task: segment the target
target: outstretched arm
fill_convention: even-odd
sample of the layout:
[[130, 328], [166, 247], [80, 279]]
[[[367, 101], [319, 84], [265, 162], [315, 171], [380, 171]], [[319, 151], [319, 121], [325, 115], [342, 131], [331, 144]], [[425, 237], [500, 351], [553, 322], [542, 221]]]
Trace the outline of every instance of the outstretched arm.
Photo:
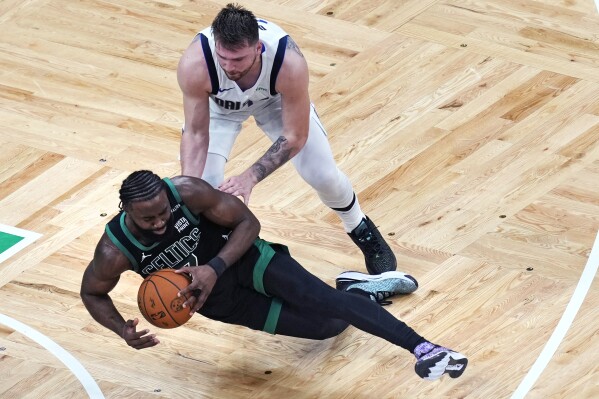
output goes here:
[[246, 206], [249, 202], [249, 197], [254, 186], [295, 156], [304, 146], [308, 137], [309, 126], [310, 104], [308, 89], [309, 83], [309, 77], [307, 64], [299, 48], [292, 38], [288, 36], [287, 47], [284, 60], [277, 78], [276, 89], [281, 95], [282, 103], [283, 135], [279, 137], [260, 159], [240, 175], [232, 177], [223, 182], [218, 189], [236, 196], [243, 196]]
[[177, 78], [183, 97], [183, 106], [185, 122], [185, 129], [181, 139], [180, 150], [181, 174], [201, 178], [204, 170], [207, 156], [209, 140], [209, 93], [212, 89], [198, 34], [181, 58], [177, 70]]
[[136, 327], [139, 322], [137, 318], [125, 321], [121, 314], [116, 308], [109, 294], [114, 288], [118, 282], [122, 273], [129, 269], [128, 261], [124, 256], [112, 243], [104, 233], [97, 246], [93, 259], [84, 272], [80, 292], [83, 303], [92, 317], [103, 326], [117, 334], [126, 341], [128, 345], [136, 349], [141, 349], [153, 346], [160, 342], [152, 335], [148, 335], [150, 330], [136, 331]]

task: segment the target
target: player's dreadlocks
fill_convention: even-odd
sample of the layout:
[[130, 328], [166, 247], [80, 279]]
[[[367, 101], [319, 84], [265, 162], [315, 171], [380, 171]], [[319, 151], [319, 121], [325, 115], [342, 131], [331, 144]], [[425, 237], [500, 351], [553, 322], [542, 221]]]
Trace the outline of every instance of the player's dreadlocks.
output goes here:
[[140, 201], [145, 201], [153, 198], [161, 192], [165, 187], [165, 183], [159, 176], [148, 170], [141, 170], [132, 173], [124, 180], [119, 191], [120, 200], [121, 202], [119, 206], [120, 210], [126, 208], [130, 203]]
[[258, 42], [259, 38], [259, 28], [256, 18], [252, 12], [237, 4], [230, 3], [218, 13], [211, 26], [213, 35], [216, 41], [225, 48], [233, 50], [248, 45], [252, 45]]

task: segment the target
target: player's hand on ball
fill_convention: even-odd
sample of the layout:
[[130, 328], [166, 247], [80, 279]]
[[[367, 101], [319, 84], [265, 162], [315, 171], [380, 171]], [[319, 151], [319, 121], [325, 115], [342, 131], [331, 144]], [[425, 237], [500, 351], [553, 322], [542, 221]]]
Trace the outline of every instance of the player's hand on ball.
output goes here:
[[155, 346], [160, 342], [155, 336], [154, 334], [149, 334], [149, 330], [136, 331], [136, 327], [139, 322], [138, 317], [133, 320], [127, 320], [122, 330], [122, 338], [126, 341], [128, 345], [135, 349], [142, 349]]
[[184, 267], [176, 270], [176, 273], [186, 273], [190, 275], [193, 281], [185, 288], [179, 292], [179, 297], [186, 295], [190, 298], [183, 303], [183, 307], [190, 309], [190, 314], [197, 312], [203, 305], [210, 294], [217, 280], [217, 276], [214, 270], [208, 266], [197, 266], [193, 267]]

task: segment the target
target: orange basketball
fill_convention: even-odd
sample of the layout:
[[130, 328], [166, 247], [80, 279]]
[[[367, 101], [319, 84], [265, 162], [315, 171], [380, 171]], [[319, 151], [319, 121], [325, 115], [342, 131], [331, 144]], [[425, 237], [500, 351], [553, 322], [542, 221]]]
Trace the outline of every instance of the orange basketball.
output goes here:
[[185, 274], [178, 274], [172, 269], [162, 269], [151, 274], [144, 279], [138, 291], [138, 305], [142, 314], [147, 321], [155, 326], [167, 329], [179, 327], [188, 321], [191, 317], [189, 308], [181, 307], [188, 297], [178, 297], [178, 292], [190, 284], [190, 278]]

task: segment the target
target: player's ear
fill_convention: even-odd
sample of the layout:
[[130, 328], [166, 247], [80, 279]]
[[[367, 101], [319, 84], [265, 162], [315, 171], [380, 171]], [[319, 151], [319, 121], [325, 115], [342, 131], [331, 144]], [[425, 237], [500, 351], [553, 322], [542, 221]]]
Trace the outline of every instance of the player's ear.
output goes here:
[[126, 211], [127, 213], [131, 213], [131, 204], [129, 203], [123, 204], [121, 201], [119, 204], [119, 209], [123, 211]]

